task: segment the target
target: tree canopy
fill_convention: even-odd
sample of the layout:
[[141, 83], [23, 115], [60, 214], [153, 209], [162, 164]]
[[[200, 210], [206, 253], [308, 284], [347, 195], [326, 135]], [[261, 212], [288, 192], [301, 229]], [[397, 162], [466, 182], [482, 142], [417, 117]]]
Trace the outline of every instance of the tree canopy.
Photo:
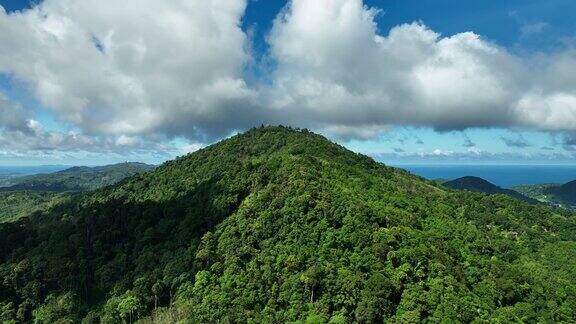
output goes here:
[[0, 320], [46, 322], [64, 321], [107, 322], [172, 322], [186, 318], [196, 322], [291, 322], [312, 323], [449, 321], [454, 322], [572, 322], [576, 321], [576, 217], [570, 212], [525, 203], [510, 197], [452, 190], [347, 150], [311, 132], [283, 127], [260, 127], [162, 165], [151, 172], [130, 177], [113, 186], [72, 197], [69, 201], [33, 214], [17, 222], [0, 224]]

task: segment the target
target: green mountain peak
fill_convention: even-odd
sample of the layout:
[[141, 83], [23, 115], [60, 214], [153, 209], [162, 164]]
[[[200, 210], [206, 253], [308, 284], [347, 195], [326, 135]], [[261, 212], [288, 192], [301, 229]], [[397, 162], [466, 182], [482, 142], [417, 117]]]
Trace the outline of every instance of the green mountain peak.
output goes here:
[[3, 320], [48, 322], [65, 321], [125, 322], [138, 318], [160, 323], [187, 320], [194, 322], [340, 322], [499, 321], [570, 321], [576, 318], [574, 271], [576, 267], [575, 218], [571, 213], [530, 205], [505, 196], [453, 191], [355, 153], [310, 132], [283, 127], [262, 127], [240, 134], [97, 191], [80, 195], [47, 211], [38, 212], [15, 223], [0, 224], [0, 304]]

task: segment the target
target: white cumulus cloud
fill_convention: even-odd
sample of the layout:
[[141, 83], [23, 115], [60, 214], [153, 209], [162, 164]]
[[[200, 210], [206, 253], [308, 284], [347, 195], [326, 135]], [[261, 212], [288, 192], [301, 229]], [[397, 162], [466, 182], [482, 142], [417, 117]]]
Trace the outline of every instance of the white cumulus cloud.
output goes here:
[[250, 117], [254, 93], [246, 85], [242, 77], [242, 69], [249, 58], [246, 36], [239, 26], [246, 4], [243, 0], [213, 0], [209, 1], [187, 0], [162, 1], [146, 0], [80, 0], [46, 0], [29, 10], [7, 13], [0, 8], [0, 71], [26, 83], [39, 101], [57, 113], [59, 117], [80, 127], [90, 134], [139, 134], [156, 132], [173, 135], [221, 134], [230, 128], [246, 126], [245, 118]]
[[0, 92], [0, 129], [5, 129], [13, 131], [23, 131], [28, 132], [32, 128], [30, 124], [30, 112], [28, 111], [20, 105], [13, 102], [9, 100], [9, 99], [4, 93]]
[[294, 116], [305, 116], [305, 123], [333, 129], [344, 129], [347, 137], [355, 129], [361, 138], [366, 130], [393, 125], [430, 126], [440, 130], [464, 129], [471, 127], [524, 127], [543, 130], [566, 131], [576, 130], [576, 53], [568, 50], [556, 55], [533, 58], [519, 57], [471, 32], [465, 32], [445, 37], [431, 30], [421, 23], [414, 23], [397, 26], [386, 35], [379, 35], [375, 20], [378, 11], [365, 7], [361, 0], [292, 0], [276, 20], [269, 38], [272, 56], [279, 62], [270, 96], [271, 106]]
[[13, 113], [0, 115], [0, 128], [4, 129], [3, 140], [25, 140], [21, 132], [28, 131], [45, 138], [31, 146], [72, 147], [72, 143], [87, 146], [82, 138], [96, 141], [103, 147], [142, 147], [148, 143], [186, 137], [192, 143], [207, 143], [216, 138], [263, 123], [279, 123], [310, 128], [348, 138], [372, 138], [395, 126], [431, 127], [438, 130], [460, 130], [477, 127], [525, 128], [563, 133], [576, 132], [576, 51], [567, 49], [551, 54], [520, 56], [467, 30], [454, 35], [441, 35], [419, 22], [400, 25], [384, 32], [379, 31], [375, 18], [380, 11], [365, 6], [361, 0], [291, 0], [278, 15], [268, 36], [271, 75], [265, 75], [265, 81], [247, 85], [245, 71], [248, 64], [253, 64], [250, 39], [240, 25], [247, 5], [246, 0], [180, 0], [164, 1], [142, 0], [46, 0], [28, 10], [7, 13], [0, 7], [0, 72], [26, 85], [32, 96], [59, 119], [79, 130], [75, 140], [64, 132], [49, 132], [29, 126], [34, 113], [0, 97], [0, 109]]

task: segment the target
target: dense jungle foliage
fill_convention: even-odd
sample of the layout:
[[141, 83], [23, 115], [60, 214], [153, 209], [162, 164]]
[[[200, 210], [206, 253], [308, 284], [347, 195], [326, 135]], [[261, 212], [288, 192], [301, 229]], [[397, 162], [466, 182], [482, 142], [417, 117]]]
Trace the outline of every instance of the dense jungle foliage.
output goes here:
[[70, 201], [12, 223], [0, 224], [0, 320], [6, 322], [144, 322], [271, 322], [341, 323], [352, 322], [487, 322], [575, 322], [576, 316], [576, 219], [572, 213], [528, 204], [506, 196], [454, 191], [344, 149], [311, 132], [280, 127], [257, 128], [158, 167], [154, 171], [128, 178], [116, 185], [73, 197]]
[[142, 163], [129, 162], [110, 165], [94, 167], [74, 167], [53, 173], [32, 175], [19, 177], [13, 177], [9, 179], [9, 184], [0, 189], [0, 191], [28, 191], [51, 192], [82, 191], [86, 191], [93, 190], [114, 184], [127, 177], [147, 171], [152, 170], [154, 166]]
[[554, 195], [561, 202], [573, 207], [576, 207], [576, 180], [569, 182], [564, 184], [557, 187], [550, 188], [547, 193]]
[[65, 201], [76, 192], [94, 190], [117, 183], [121, 180], [130, 176], [151, 170], [155, 167], [142, 163], [127, 162], [112, 165], [93, 167], [74, 167], [53, 173], [14, 177], [10, 177], [0, 180], [0, 222], [13, 221], [28, 215], [33, 212], [50, 208]]
[[518, 186], [513, 188], [514, 190], [539, 201], [548, 203], [557, 206], [574, 210], [576, 210], [576, 180], [563, 184], [542, 184]]
[[462, 190], [492, 194], [501, 194], [505, 195], [521, 200], [531, 203], [538, 203], [538, 200], [529, 197], [522, 194], [517, 191], [509, 189], [505, 189], [498, 186], [490, 182], [478, 177], [470, 176], [466, 176], [452, 180], [443, 182], [443, 185], [453, 189]]
[[67, 198], [67, 194], [58, 194], [50, 192], [18, 191], [11, 192], [0, 192], [0, 222], [13, 221], [28, 215], [32, 212], [50, 208], [56, 204], [62, 202]]

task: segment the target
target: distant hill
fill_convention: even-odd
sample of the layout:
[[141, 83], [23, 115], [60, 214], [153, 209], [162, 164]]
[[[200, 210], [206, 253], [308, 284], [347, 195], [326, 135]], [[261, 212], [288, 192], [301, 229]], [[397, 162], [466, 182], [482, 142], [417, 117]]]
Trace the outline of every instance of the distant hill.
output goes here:
[[0, 191], [34, 191], [55, 192], [78, 191], [85, 191], [94, 190], [106, 186], [114, 184], [127, 177], [147, 171], [152, 170], [154, 166], [142, 163], [128, 162], [111, 165], [94, 167], [79, 166], [48, 174], [40, 174], [10, 179], [11, 185], [6, 187], [0, 188]]
[[513, 187], [513, 189], [521, 193], [526, 196], [530, 197], [539, 201], [566, 208], [576, 209], [576, 180], [563, 184], [548, 184], [526, 185]]
[[153, 169], [153, 166], [142, 163], [121, 163], [112, 165], [93, 167], [78, 166], [51, 173], [16, 177], [5, 179], [11, 186], [0, 187], [0, 222], [14, 221], [29, 214], [49, 208], [69, 197], [71, 193], [95, 190], [118, 182], [128, 177]]
[[576, 319], [576, 217], [572, 213], [527, 203], [505, 196], [452, 190], [357, 154], [312, 132], [281, 127], [262, 127], [240, 134], [100, 190], [79, 194], [66, 202], [11, 223], [0, 224], [0, 311], [1, 321], [24, 323], [145, 323], [421, 323], [506, 323], [515, 322], [574, 323]]
[[507, 189], [502, 188], [483, 179], [478, 177], [470, 176], [466, 176], [457, 179], [444, 182], [443, 185], [454, 189], [460, 190], [464, 190], [489, 194], [501, 194], [505, 195], [521, 200], [532, 203], [537, 203], [538, 201], [513, 190]]
[[547, 189], [546, 192], [555, 196], [559, 201], [572, 206], [576, 206], [576, 180], [572, 181], [557, 187], [552, 187]]

